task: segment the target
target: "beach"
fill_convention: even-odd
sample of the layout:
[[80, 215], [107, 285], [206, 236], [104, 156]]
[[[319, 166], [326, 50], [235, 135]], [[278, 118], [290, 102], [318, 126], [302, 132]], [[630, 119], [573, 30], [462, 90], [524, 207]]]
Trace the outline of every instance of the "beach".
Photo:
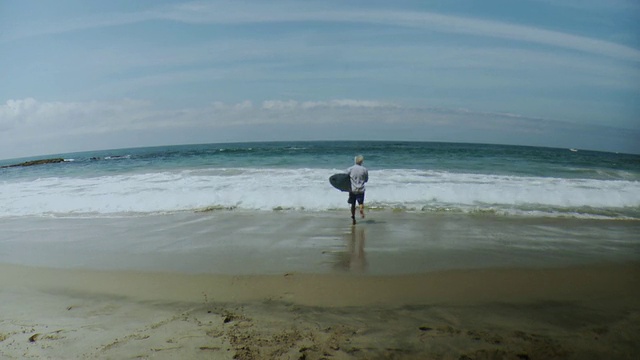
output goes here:
[[14, 359], [422, 359], [635, 359], [640, 353], [640, 301], [637, 222], [572, 219], [537, 219], [382, 211], [371, 211], [353, 227], [343, 212], [253, 212], [212, 210], [137, 217], [2, 218], [2, 252], [0, 256], [0, 300], [3, 304], [0, 325], [0, 358]]
[[0, 360], [194, 360], [640, 360], [640, 0], [418, 1], [174, 0], [48, 1], [0, 0]]
[[[405, 142], [317, 142], [182, 145], [95, 151], [48, 156], [63, 162], [41, 163], [42, 158], [5, 160], [0, 172], [0, 359], [281, 359], [636, 359], [640, 357], [640, 170], [636, 155], [497, 145]], [[346, 169], [358, 153], [364, 153], [370, 177], [366, 194], [366, 217], [352, 226], [346, 195], [329, 185], [329, 177]], [[9, 166], [33, 161], [40, 161], [34, 166]]]

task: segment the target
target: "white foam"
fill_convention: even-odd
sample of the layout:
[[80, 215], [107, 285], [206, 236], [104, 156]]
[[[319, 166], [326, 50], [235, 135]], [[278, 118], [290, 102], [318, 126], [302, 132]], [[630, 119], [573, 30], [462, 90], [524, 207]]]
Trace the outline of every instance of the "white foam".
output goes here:
[[[118, 214], [188, 211], [212, 207], [245, 209], [250, 210], [301, 209], [315, 211], [346, 208], [346, 195], [329, 186], [328, 177], [339, 170], [333, 169], [230, 169], [208, 169], [106, 176], [83, 178], [51, 177], [28, 181], [23, 180], [7, 181], [0, 188], [0, 216], [53, 215], [87, 215], [98, 216]], [[640, 208], [640, 182], [618, 180], [614, 181], [464, 174], [415, 170], [371, 170], [366, 200], [371, 206], [386, 207], [400, 207], [412, 210], [427, 208], [451, 208], [471, 211], [492, 210], [515, 214], [536, 213], [550, 209], [547, 213], [552, 214], [559, 209], [589, 209], [613, 209]]]

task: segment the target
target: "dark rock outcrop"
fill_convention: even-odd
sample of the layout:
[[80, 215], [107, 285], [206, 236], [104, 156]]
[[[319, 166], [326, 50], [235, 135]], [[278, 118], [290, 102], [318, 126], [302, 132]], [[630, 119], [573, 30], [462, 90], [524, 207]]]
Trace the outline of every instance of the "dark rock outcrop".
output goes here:
[[29, 161], [17, 164], [2, 166], [0, 166], [0, 168], [7, 168], [11, 167], [28, 166], [39, 165], [53, 163], [57, 163], [64, 162], [64, 158], [53, 158], [51, 159], [46, 159]]

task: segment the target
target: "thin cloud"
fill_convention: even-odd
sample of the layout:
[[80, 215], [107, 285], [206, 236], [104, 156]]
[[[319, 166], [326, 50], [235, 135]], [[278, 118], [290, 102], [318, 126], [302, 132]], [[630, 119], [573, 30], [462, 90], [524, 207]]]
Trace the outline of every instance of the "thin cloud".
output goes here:
[[32, 98], [17, 100], [10, 100], [0, 106], [0, 125], [4, 132], [16, 132], [26, 136], [36, 128], [38, 133], [53, 135], [57, 133], [102, 133], [129, 130], [192, 127], [202, 126], [210, 127], [257, 123], [266, 124], [282, 124], [305, 121], [317, 124], [340, 122], [347, 118], [351, 121], [363, 122], [410, 123], [435, 123], [442, 124], [444, 119], [458, 122], [465, 119], [477, 122], [487, 118], [492, 121], [534, 124], [549, 126], [567, 122], [502, 112], [487, 112], [461, 108], [423, 107], [405, 107], [395, 104], [370, 100], [338, 99], [322, 101], [267, 100], [257, 107], [247, 100], [236, 103], [213, 102], [209, 106], [189, 108], [178, 110], [156, 110], [153, 103], [129, 99], [107, 102], [40, 102]]
[[530, 43], [534, 43], [636, 61], [640, 61], [640, 50], [607, 41], [554, 31], [494, 21], [465, 17], [446, 15], [430, 12], [410, 12], [367, 10], [310, 10], [291, 4], [285, 8], [260, 4], [251, 5], [226, 2], [222, 6], [218, 3], [196, 3], [192, 5], [182, 5], [161, 10], [157, 14], [157, 18], [189, 23], [219, 23], [223, 24], [240, 23], [285, 22], [300, 22], [309, 21], [380, 24], [394, 26], [418, 28], [429, 31], [506, 39]]
[[95, 101], [87, 102], [40, 102], [32, 98], [10, 100], [0, 106], [0, 131], [7, 132], [15, 132], [26, 137], [64, 133], [92, 133], [109, 132], [117, 129], [138, 127], [141, 120], [150, 115], [150, 102], [126, 99], [118, 101], [104, 102]]
[[640, 4], [635, 0], [534, 0], [538, 2], [547, 3], [556, 6], [561, 6], [579, 9], [609, 10], [614, 9], [624, 11], [636, 11], [640, 10]]
[[280, 3], [215, 1], [216, 2], [196, 2], [160, 7], [135, 13], [110, 14], [106, 16], [75, 19], [67, 19], [45, 28], [32, 24], [22, 30], [5, 31], [0, 41], [7, 41], [39, 35], [50, 35], [76, 31], [92, 28], [109, 27], [155, 20], [164, 20], [195, 24], [228, 24], [316, 22], [376, 24], [388, 26], [418, 28], [422, 30], [453, 34], [504, 39], [518, 42], [531, 43], [600, 55], [625, 60], [640, 61], [640, 50], [623, 45], [599, 39], [538, 28], [475, 18], [447, 15], [430, 12], [414, 12], [370, 10], [343, 8], [328, 9], [324, 7], [320, 8], [313, 8], [312, 4], [301, 4], [297, 2], [278, 2]]
[[292, 110], [296, 109], [307, 110], [321, 108], [377, 108], [398, 107], [395, 105], [390, 103], [377, 101], [365, 100], [341, 99], [325, 101], [309, 101], [299, 102], [292, 100], [285, 101], [275, 100], [264, 101], [261, 108], [268, 110]]
[[606, 137], [626, 141], [619, 149], [637, 152], [638, 131], [588, 125], [579, 125], [568, 122], [527, 116], [515, 113], [486, 112], [461, 108], [410, 107], [364, 99], [339, 99], [320, 101], [268, 100], [256, 106], [248, 100], [235, 103], [213, 102], [206, 106], [160, 111], [153, 103], [128, 99], [106, 102], [42, 102], [28, 98], [19, 100], [11, 100], [0, 106], [0, 130], [5, 141], [0, 144], [0, 156], [4, 158], [32, 153], [70, 152], [117, 145], [123, 147], [162, 145], [170, 144], [184, 134], [198, 134], [197, 141], [223, 141], [238, 133], [255, 132], [254, 140], [283, 140], [283, 136], [292, 139], [308, 136], [309, 127], [338, 139], [346, 131], [382, 129], [391, 137], [394, 132], [400, 138], [427, 141], [453, 141], [508, 142], [515, 134], [528, 137], [524, 144], [554, 146], [546, 139], [557, 132]]

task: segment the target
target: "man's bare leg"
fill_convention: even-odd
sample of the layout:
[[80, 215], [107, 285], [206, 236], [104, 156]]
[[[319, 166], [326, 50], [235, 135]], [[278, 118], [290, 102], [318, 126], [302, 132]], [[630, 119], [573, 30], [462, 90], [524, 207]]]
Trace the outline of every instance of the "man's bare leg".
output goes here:
[[355, 215], [355, 204], [356, 206], [355, 201], [352, 205], [351, 203], [351, 212], [352, 224], [354, 225], [356, 224]]

